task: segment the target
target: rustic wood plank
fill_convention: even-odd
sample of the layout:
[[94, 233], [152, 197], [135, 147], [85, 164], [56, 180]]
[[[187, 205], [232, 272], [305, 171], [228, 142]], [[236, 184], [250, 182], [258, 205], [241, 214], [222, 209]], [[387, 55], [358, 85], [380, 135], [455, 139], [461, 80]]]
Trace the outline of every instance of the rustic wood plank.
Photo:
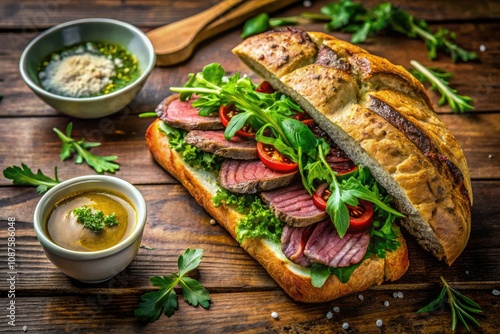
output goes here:
[[[293, 302], [285, 295], [278, 291], [246, 293], [211, 293], [212, 302], [209, 309], [195, 308], [186, 304], [179, 295], [179, 310], [170, 318], [163, 316], [156, 322], [146, 323], [134, 317], [133, 312], [139, 303], [140, 293], [133, 292], [122, 295], [115, 295], [104, 293], [68, 296], [55, 296], [42, 299], [30, 297], [16, 298], [16, 327], [27, 326], [28, 332], [39, 333], [107, 333], [111, 331], [121, 333], [175, 333], [179, 332], [196, 333], [279, 333], [345, 333], [341, 326], [346, 321], [349, 325], [349, 333], [442, 333], [452, 333], [449, 309], [443, 308], [431, 314], [417, 314], [416, 311], [436, 297], [440, 289], [436, 283], [435, 288], [423, 290], [405, 291], [402, 299], [392, 297], [393, 291], [371, 291], [363, 292], [363, 301], [356, 295], [348, 296], [333, 302], [313, 305]], [[499, 297], [492, 295], [490, 288], [461, 291], [483, 306], [483, 314], [476, 315], [482, 327], [472, 327], [475, 333], [494, 333], [500, 325], [497, 309]], [[458, 324], [456, 333], [467, 333], [464, 326]], [[375, 326], [378, 319], [383, 321], [382, 329]], [[271, 312], [277, 312], [279, 317], [275, 320], [271, 316]], [[336, 305], [340, 308], [339, 312], [331, 311]], [[328, 312], [332, 312], [331, 320], [326, 317]], [[389, 301], [389, 306], [385, 307], [383, 301]]]
[[[182, 1], [162, 0], [150, 0], [146, 1], [134, 0], [130, 1], [106, 0], [94, 0], [83, 3], [75, 0], [60, 0], [46, 1], [28, 0], [19, 2], [1, 2], [0, 7], [0, 12], [4, 13], [4, 17], [0, 24], [0, 29], [20, 29], [24, 31], [40, 30], [54, 25], [84, 17], [104, 17], [116, 19], [143, 26], [155, 27], [167, 24], [195, 14], [215, 4], [217, 0], [202, 1], [190, 0]], [[426, 0], [408, 1], [397, 0], [392, 2], [419, 18], [430, 21], [457, 20], [493, 20], [500, 17], [500, 5], [493, 0], [473, 2], [465, 0], [435, 2]], [[288, 11], [284, 12], [283, 16], [295, 15], [306, 10], [318, 12], [322, 6], [334, 2], [329, 0], [313, 1], [312, 8], [305, 8], [299, 4]], [[362, 3], [369, 8], [383, 1], [382, 0], [366, 0]]]

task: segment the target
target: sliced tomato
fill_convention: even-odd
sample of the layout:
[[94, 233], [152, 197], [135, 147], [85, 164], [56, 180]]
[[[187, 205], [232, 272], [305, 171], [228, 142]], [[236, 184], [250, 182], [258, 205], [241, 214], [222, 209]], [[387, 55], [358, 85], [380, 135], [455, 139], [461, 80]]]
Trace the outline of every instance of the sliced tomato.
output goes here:
[[323, 183], [317, 188], [312, 197], [313, 202], [316, 207], [321, 210], [326, 211], [326, 203], [328, 199], [331, 194], [328, 188], [328, 183]]
[[[219, 111], [219, 116], [222, 124], [223, 124], [226, 128], [229, 123], [232, 117], [238, 113], [238, 111], [235, 106], [231, 104], [226, 106], [222, 105], [220, 106]], [[255, 134], [253, 131], [252, 127], [249, 125], [245, 125], [244, 127], [236, 132], [237, 135], [248, 138], [255, 138]]]
[[[347, 205], [348, 211], [349, 209], [350, 223], [347, 232], [352, 233], [357, 233], [365, 231], [372, 225], [374, 213], [373, 204], [370, 202], [365, 200], [359, 199], [358, 202], [358, 206], [353, 206]], [[313, 195], [312, 199], [314, 204], [318, 209], [322, 210], [326, 210], [326, 204], [328, 199], [331, 194], [328, 188], [328, 184], [323, 182], [317, 189]]]
[[271, 94], [275, 92], [274, 88], [273, 88], [269, 82], [265, 81], [264, 81], [257, 87], [256, 87], [255, 91], [258, 92], [269, 94]]
[[355, 207], [347, 205], [349, 211], [350, 219], [350, 224], [347, 232], [352, 233], [364, 232], [371, 226], [373, 221], [374, 211], [373, 204], [370, 202], [365, 200], [359, 199], [358, 206]]
[[262, 142], [257, 142], [257, 152], [260, 159], [265, 166], [275, 171], [279, 172], [288, 173], [293, 172], [298, 170], [298, 164], [290, 160], [282, 154], [271, 145], [267, 144], [263, 144]]

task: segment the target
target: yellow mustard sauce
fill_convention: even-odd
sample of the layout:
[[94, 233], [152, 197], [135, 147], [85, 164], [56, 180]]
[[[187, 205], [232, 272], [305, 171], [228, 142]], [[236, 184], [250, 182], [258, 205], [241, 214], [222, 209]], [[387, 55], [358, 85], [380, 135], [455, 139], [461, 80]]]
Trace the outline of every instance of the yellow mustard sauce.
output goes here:
[[[98, 190], [92, 190], [83, 192], [76, 193], [58, 202], [50, 214], [45, 227], [48, 235], [52, 240], [56, 244], [67, 249], [86, 252], [103, 250], [111, 247], [117, 244], [131, 234], [136, 224], [136, 212], [130, 201], [124, 197], [118, 194], [106, 191]], [[118, 224], [113, 226], [106, 226], [102, 231], [94, 232], [90, 229], [85, 227], [79, 222], [73, 210], [81, 207], [86, 206], [90, 208], [94, 211], [100, 210], [106, 215], [110, 215], [115, 214]]]

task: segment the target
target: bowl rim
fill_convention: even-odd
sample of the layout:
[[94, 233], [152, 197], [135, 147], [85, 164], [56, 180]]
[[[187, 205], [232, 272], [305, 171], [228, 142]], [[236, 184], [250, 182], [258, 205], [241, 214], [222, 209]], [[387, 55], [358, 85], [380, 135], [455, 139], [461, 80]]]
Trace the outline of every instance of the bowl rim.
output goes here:
[[[33, 223], [36, 236], [42, 246], [54, 254], [68, 259], [83, 260], [93, 260], [109, 256], [115, 254], [132, 245], [137, 238], [141, 237], [147, 220], [147, 209], [144, 197], [134, 185], [122, 179], [115, 176], [103, 175], [86, 175], [72, 178], [62, 182], [47, 191], [39, 201], [35, 209]], [[85, 252], [83, 251], [76, 251], [65, 248], [58, 245], [49, 238], [44, 230], [44, 207], [50, 199], [56, 196], [62, 191], [67, 191], [76, 185], [93, 182], [92, 181], [102, 184], [107, 184], [112, 186], [117, 185], [128, 189], [137, 201], [124, 194], [134, 205], [137, 215], [137, 221], [133, 231], [130, 235], [113, 246], [102, 250]], [[95, 188], [100, 188], [97, 184]]]
[[[110, 98], [120, 95], [124, 92], [134, 89], [135, 85], [139, 84], [148, 77], [154, 68], [156, 63], [156, 54], [152, 43], [144, 32], [132, 24], [122, 21], [106, 18], [84, 18], [70, 21], [59, 24], [42, 32], [32, 39], [24, 49], [20, 57], [19, 64], [19, 70], [22, 78], [29, 87], [38, 94], [44, 95], [56, 99], [74, 102], [92, 102]], [[29, 53], [33, 46], [48, 35], [58, 30], [85, 23], [106, 23], [121, 26], [131, 31], [141, 38], [145, 43], [149, 60], [145, 69], [136, 80], [118, 90], [110, 93], [92, 97], [70, 97], [56, 94], [48, 91], [41, 87], [33, 81], [27, 72], [26, 60]]]

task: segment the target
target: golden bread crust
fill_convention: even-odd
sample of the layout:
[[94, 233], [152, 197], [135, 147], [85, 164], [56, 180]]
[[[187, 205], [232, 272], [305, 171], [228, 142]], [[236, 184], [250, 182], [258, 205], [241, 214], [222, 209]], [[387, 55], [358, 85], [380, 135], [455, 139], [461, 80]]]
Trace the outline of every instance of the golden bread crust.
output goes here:
[[[401, 277], [406, 271], [408, 267], [408, 252], [405, 240], [400, 234], [398, 241], [402, 245], [395, 251], [388, 253], [385, 259], [381, 259], [374, 257], [365, 260], [353, 273], [348, 283], [342, 284], [337, 277], [332, 275], [321, 288], [316, 288], [311, 285], [310, 277], [305, 270], [289, 261], [281, 252], [280, 248], [268, 242], [258, 239], [247, 239], [241, 246], [264, 267], [271, 276], [294, 300], [309, 303], [329, 301], [351, 293], [365, 290], [372, 286], [381, 284], [384, 280], [393, 281]], [[159, 130], [159, 126], [162, 121], [157, 118], [149, 127], [146, 133], [146, 142], [154, 158], [164, 169], [181, 182], [200, 205], [230, 233], [232, 237], [236, 239], [235, 226], [242, 216], [231, 208], [223, 204], [215, 208], [211, 200], [214, 194], [213, 190], [209, 189], [194, 169], [187, 166], [177, 152], [170, 150], [167, 137]]]
[[[313, 32], [309, 34], [310, 39], [302, 43], [294, 43], [293, 34], [304, 34], [295, 28], [249, 37], [232, 50], [247, 65], [275, 88], [288, 95], [301, 105], [353, 160], [369, 167], [376, 179], [398, 201], [399, 209], [408, 216], [404, 224], [418, 240], [422, 246], [451, 265], [463, 251], [469, 238], [471, 221], [472, 191], [470, 177], [464, 154], [453, 136], [436, 115], [423, 85], [401, 66], [394, 65], [385, 59], [368, 53], [363, 49], [323, 33]], [[292, 55], [299, 55], [301, 67], [281, 63], [279, 74], [275, 69], [269, 51], [270, 46], [264, 42], [271, 35], [275, 41], [287, 39], [286, 50]], [[299, 53], [299, 49], [315, 50], [311, 44], [316, 45], [316, 53]], [[261, 61], [261, 54], [266, 54], [265, 62]], [[281, 59], [285, 59], [286, 53], [281, 53]]]

